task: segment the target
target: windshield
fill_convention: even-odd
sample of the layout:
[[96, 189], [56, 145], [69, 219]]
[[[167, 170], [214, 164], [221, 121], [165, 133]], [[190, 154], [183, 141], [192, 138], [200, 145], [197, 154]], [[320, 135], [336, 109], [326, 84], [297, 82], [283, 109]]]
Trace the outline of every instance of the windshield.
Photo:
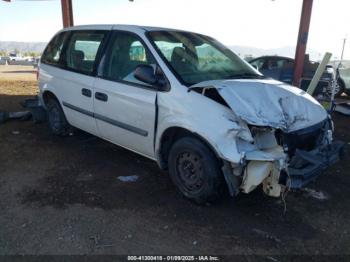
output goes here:
[[206, 36], [187, 32], [173, 31], [151, 31], [148, 36], [167, 63], [173, 70], [176, 75], [188, 86], [196, 84], [203, 81], [222, 79], [253, 78], [262, 78], [261, 74], [226, 47], [215, 40]]

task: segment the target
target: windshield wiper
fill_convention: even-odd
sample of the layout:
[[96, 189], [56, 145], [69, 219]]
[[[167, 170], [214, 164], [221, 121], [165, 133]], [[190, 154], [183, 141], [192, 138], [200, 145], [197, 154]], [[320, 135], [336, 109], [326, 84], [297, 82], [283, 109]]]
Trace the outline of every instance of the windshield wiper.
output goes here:
[[251, 73], [242, 73], [238, 74], [234, 74], [227, 78], [230, 79], [262, 79], [266, 78], [265, 76]]

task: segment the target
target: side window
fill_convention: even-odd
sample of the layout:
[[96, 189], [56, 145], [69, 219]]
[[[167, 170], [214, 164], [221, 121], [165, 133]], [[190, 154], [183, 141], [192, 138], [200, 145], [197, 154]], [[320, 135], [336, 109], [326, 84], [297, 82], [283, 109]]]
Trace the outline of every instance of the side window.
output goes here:
[[265, 69], [271, 70], [282, 69], [285, 65], [287, 62], [287, 60], [283, 58], [270, 58], [269, 60], [268, 58], [268, 63], [266, 64], [267, 68]]
[[287, 60], [285, 59], [277, 59], [276, 61], [277, 67], [278, 69], [282, 69], [285, 65], [287, 62]]
[[258, 70], [262, 69], [263, 63], [264, 65], [264, 60], [262, 59], [258, 59], [256, 60], [252, 62], [251, 61], [251, 65]]
[[270, 70], [277, 69], [277, 63], [276, 59], [272, 58], [271, 58], [267, 60], [267, 69]]
[[62, 54], [62, 51], [64, 44], [68, 37], [69, 33], [67, 32], [63, 32], [53, 38], [46, 48], [42, 56], [41, 61], [42, 62], [48, 64], [54, 65], [58, 65], [60, 62]]
[[146, 47], [142, 43], [139, 37], [133, 34], [125, 32], [117, 32], [111, 40], [110, 43], [105, 60], [102, 76], [108, 79], [118, 81], [122, 81], [149, 86], [151, 86], [136, 79], [134, 75], [135, 70], [138, 65], [150, 65], [155, 68], [156, 64], [155, 60]]
[[66, 53], [67, 65], [68, 68], [86, 74], [90, 74], [93, 72], [96, 56], [100, 46], [106, 34], [106, 31], [78, 31], [74, 32], [74, 30], [70, 39]]
[[142, 45], [140, 41], [136, 41], [131, 44], [129, 51], [130, 60], [132, 61], [145, 62], [147, 61], [146, 56], [146, 51], [143, 45]]

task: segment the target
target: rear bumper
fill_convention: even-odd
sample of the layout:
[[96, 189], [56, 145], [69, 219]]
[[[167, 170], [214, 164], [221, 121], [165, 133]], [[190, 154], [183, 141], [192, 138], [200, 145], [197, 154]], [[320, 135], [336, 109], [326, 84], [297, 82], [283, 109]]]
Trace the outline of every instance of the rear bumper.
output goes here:
[[344, 149], [344, 143], [340, 141], [334, 141], [332, 144], [320, 147], [315, 149], [311, 151], [306, 151], [297, 149], [288, 167], [288, 173], [280, 178], [285, 182], [281, 182], [293, 189], [301, 188], [305, 186], [309, 183], [317, 178], [321, 173], [325, 169], [338, 161], [343, 153]]

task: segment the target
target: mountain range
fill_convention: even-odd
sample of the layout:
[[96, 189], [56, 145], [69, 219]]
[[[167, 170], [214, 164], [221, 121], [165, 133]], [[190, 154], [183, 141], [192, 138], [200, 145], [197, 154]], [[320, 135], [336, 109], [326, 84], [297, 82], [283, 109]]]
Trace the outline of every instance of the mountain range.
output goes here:
[[19, 53], [32, 52], [41, 53], [44, 49], [47, 43], [43, 42], [23, 42], [5, 41], [0, 41], [0, 51], [11, 52], [13, 52], [18, 51]]

